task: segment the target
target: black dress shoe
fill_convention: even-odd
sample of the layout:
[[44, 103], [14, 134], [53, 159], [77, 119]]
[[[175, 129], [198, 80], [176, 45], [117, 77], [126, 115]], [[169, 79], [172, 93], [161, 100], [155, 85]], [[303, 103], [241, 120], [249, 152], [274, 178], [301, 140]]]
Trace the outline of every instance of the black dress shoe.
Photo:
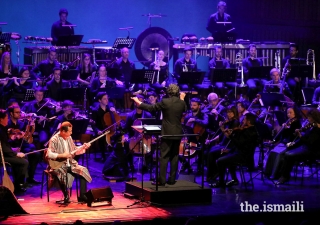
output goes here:
[[165, 183], [155, 182], [157, 181], [152, 181], [151, 184], [153, 185], [157, 185], [158, 183], [158, 186], [165, 186]]
[[225, 184], [218, 181], [214, 183], [209, 185], [210, 187], [215, 188], [224, 188], [225, 186]]
[[231, 180], [226, 183], [226, 187], [230, 187], [236, 185], [240, 184], [239, 183], [239, 181], [237, 180]]
[[19, 194], [24, 193], [28, 190], [27, 189], [21, 186], [17, 187], [15, 187], [14, 192], [15, 194]]
[[78, 197], [77, 201], [78, 199], [78, 202], [82, 202], [86, 203], [87, 202], [87, 198], [84, 194], [83, 196]]
[[27, 179], [27, 183], [32, 184], [41, 184], [41, 182], [34, 179], [34, 178], [32, 179]]
[[167, 184], [169, 185], [173, 185], [177, 182], [176, 181], [172, 182], [171, 181], [167, 181]]
[[289, 181], [289, 178], [281, 177], [280, 178], [275, 184], [278, 185], [280, 185], [285, 183]]
[[63, 203], [67, 204], [71, 202], [70, 199], [70, 197], [68, 196], [64, 198]]

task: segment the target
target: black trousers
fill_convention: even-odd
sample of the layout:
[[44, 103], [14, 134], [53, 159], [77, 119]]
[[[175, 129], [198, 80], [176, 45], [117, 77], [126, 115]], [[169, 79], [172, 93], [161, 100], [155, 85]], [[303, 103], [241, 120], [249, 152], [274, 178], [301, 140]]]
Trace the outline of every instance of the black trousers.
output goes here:
[[23, 184], [25, 182], [25, 178], [29, 163], [26, 159], [17, 157], [4, 157], [4, 161], [10, 163], [12, 167], [13, 176], [14, 180], [14, 184], [15, 186], [19, 186], [19, 184]]
[[[36, 153], [31, 154], [27, 156], [28, 158], [29, 163], [28, 172], [28, 178], [29, 180], [34, 179], [35, 172], [37, 168], [38, 163], [39, 163], [41, 158], [41, 154], [40, 152], [36, 152]], [[22, 146], [21, 152], [26, 153], [33, 152], [35, 149], [35, 145], [33, 144], [26, 143], [24, 142]]]
[[[87, 180], [80, 175], [73, 173], [72, 173], [71, 168], [72, 167], [68, 167], [67, 172], [68, 173], [72, 174], [72, 175], [72, 176], [76, 176], [78, 175], [80, 179], [80, 197], [83, 197], [84, 195], [87, 191]], [[59, 181], [60, 187], [65, 197], [69, 196], [68, 195], [68, 192], [66, 186], [67, 185], [61, 184]]]
[[237, 163], [244, 163], [246, 162], [245, 157], [244, 157], [240, 154], [237, 152], [233, 152], [235, 153], [229, 153], [226, 155], [221, 157], [217, 160], [217, 164], [219, 172], [219, 181], [220, 183], [224, 183], [224, 180], [226, 169], [229, 168], [229, 170], [231, 177], [233, 180], [237, 180], [236, 173], [236, 167]]
[[162, 139], [160, 149], [161, 150], [160, 155], [160, 177], [159, 182], [162, 183], [166, 183], [166, 176], [168, 163], [170, 162], [170, 175], [168, 179], [168, 183], [169, 182], [175, 183], [176, 175], [178, 167], [178, 161], [179, 149], [181, 140], [180, 139], [178, 140]]
[[221, 145], [216, 145], [211, 148], [207, 156], [207, 178], [210, 178], [214, 176], [214, 175], [218, 173], [218, 169], [216, 161], [221, 157], [225, 155], [226, 154], [221, 154], [221, 150], [226, 147]]

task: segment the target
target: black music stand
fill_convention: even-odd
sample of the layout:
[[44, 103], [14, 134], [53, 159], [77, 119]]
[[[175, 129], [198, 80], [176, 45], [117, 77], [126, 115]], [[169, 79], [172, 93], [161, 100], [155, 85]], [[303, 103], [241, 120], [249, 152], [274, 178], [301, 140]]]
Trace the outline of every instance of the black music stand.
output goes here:
[[260, 79], [270, 79], [270, 72], [273, 67], [274, 66], [262, 66], [258, 67], [253, 67], [249, 68], [248, 77], [250, 79], [255, 79], [253, 78]]
[[79, 46], [81, 43], [84, 35], [69, 35], [65, 36], [59, 36], [57, 41], [56, 46], [65, 46], [67, 49], [67, 57], [66, 61], [69, 62], [69, 47], [72, 46]]
[[59, 89], [59, 94], [60, 92], [59, 98], [62, 99], [62, 96], [67, 96], [67, 100], [68, 99], [72, 101], [79, 101], [79, 100], [84, 98], [84, 95], [85, 87], [80, 87], [78, 88], [63, 88]]
[[285, 101], [285, 97], [284, 94], [276, 93], [261, 93], [261, 99], [264, 107], [275, 106], [282, 106]]
[[124, 97], [125, 91], [125, 87], [123, 86], [116, 86], [114, 87], [108, 88], [106, 89], [106, 93], [107, 93], [109, 98], [113, 100], [114, 99], [123, 99]]
[[79, 140], [81, 134], [87, 133], [86, 132], [86, 130], [89, 124], [89, 119], [74, 119], [69, 121], [72, 125], [72, 135], [71, 135], [73, 140]]
[[13, 33], [8, 32], [4, 32], [0, 34], [0, 43], [10, 43], [11, 38], [11, 34]]
[[[236, 43], [236, 40], [237, 34], [233, 32], [216, 31], [218, 32], [215, 32], [213, 36], [214, 36], [214, 42], [217, 43], [227, 44], [232, 43]], [[218, 24], [221, 25], [222, 27], [222, 24]]]
[[73, 82], [77, 81], [78, 73], [79, 75], [79, 70], [75, 69], [72, 69], [68, 70], [62, 70], [61, 73], [61, 77], [62, 79], [70, 82], [72, 88], [74, 86], [73, 83]]
[[25, 102], [32, 100], [34, 100], [35, 99], [34, 94], [34, 89], [27, 89], [24, 97], [24, 101], [27, 101]]
[[238, 71], [237, 69], [221, 69], [213, 68], [215, 69], [210, 69], [210, 78], [209, 78], [212, 83], [219, 82], [224, 82], [222, 83], [231, 82], [236, 82], [237, 75]]
[[196, 84], [202, 84], [204, 77], [204, 72], [200, 71], [198, 72], [182, 72], [180, 75], [178, 82], [180, 84], [188, 84], [188, 86]]
[[113, 45], [113, 48], [120, 49], [126, 47], [129, 49], [131, 49], [133, 46], [136, 40], [136, 38], [116, 38], [116, 39]]
[[154, 75], [155, 76], [156, 76], [157, 70], [152, 70], [136, 69], [138, 70], [133, 70], [130, 82], [132, 84], [136, 83], [138, 84], [151, 83]]
[[309, 65], [293, 65], [295, 66], [291, 66], [291, 71], [290, 69], [289, 77], [293, 78], [295, 77], [299, 77], [304, 78], [313, 79], [313, 66]]

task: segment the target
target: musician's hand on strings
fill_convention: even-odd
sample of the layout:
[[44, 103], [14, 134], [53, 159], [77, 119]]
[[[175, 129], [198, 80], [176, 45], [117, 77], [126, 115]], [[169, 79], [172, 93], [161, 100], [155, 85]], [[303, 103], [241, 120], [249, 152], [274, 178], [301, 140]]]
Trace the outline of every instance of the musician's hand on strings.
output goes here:
[[104, 132], [100, 131], [97, 131], [99, 132], [96, 134], [100, 135]]
[[221, 149], [221, 154], [228, 153], [229, 151], [229, 149], [223, 149], [225, 148]]
[[186, 94], [185, 92], [180, 92], [180, 99], [184, 101]]
[[89, 143], [85, 143], [81, 146], [85, 149], [86, 149], [90, 148], [91, 144]]
[[195, 118], [189, 118], [189, 121], [188, 119], [187, 124], [189, 124], [195, 122]]
[[[166, 81], [163, 81], [161, 84], [162, 87], [165, 87], [166, 85]], [[181, 96], [180, 97], [181, 99]]]
[[296, 135], [300, 137], [302, 136], [299, 129], [296, 129], [295, 132]]
[[59, 158], [67, 158], [65, 159], [70, 158], [73, 156], [69, 153], [69, 152], [65, 152], [61, 154], [59, 154]]
[[39, 123], [40, 123], [46, 119], [47, 118], [43, 116], [39, 116], [38, 124]]
[[20, 152], [20, 148], [18, 147], [14, 148], [11, 149], [15, 152]]
[[114, 107], [110, 107], [110, 111], [112, 112], [116, 112], [115, 108]]
[[22, 158], [26, 155], [25, 154], [21, 152], [18, 152], [17, 155], [17, 157]]
[[211, 113], [216, 115], [217, 117], [219, 113], [218, 112], [216, 109], [212, 109], [211, 112]]
[[117, 85], [121, 85], [122, 87], [123, 83], [124, 82], [117, 80], [115, 80], [115, 81]]

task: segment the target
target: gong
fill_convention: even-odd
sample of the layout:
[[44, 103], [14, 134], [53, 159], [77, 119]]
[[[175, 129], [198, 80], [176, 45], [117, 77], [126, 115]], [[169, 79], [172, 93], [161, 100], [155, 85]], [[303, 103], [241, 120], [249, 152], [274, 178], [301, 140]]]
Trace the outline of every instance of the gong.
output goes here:
[[[158, 50], [163, 50], [165, 56], [164, 61], [167, 62], [169, 57], [169, 61], [172, 56], [172, 50], [173, 42], [172, 40], [168, 41], [168, 39], [172, 38], [168, 31], [164, 30], [163, 28], [157, 27], [150, 27], [145, 30], [140, 34], [136, 40], [135, 47], [135, 53], [138, 60], [145, 66], [151, 65], [149, 64], [154, 61], [154, 51], [150, 50], [150, 48], [158, 48]], [[170, 45], [170, 56], [168, 56], [168, 48]]]

